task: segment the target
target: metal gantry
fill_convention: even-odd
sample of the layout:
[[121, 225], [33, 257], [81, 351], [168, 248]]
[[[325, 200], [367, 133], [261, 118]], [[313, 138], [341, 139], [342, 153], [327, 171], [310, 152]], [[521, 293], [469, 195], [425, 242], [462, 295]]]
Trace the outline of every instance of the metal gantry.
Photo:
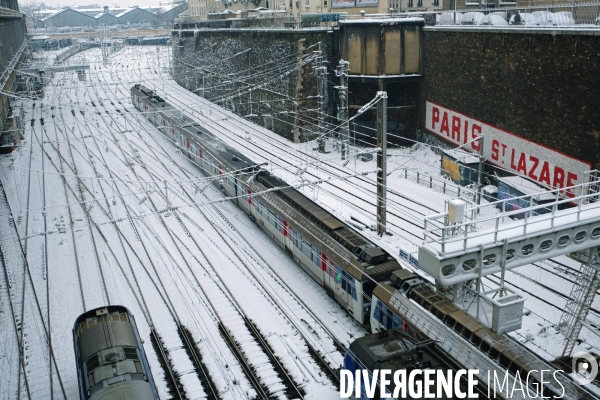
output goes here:
[[[419, 264], [423, 270], [435, 278], [437, 284], [446, 297], [451, 298], [455, 304], [497, 332], [507, 332], [520, 328], [524, 297], [504, 285], [504, 271], [557, 256], [570, 253], [584, 264], [560, 323], [560, 328], [567, 339], [565, 354], [569, 355], [585, 321], [593, 296], [600, 285], [600, 278], [595, 270], [597, 266], [597, 248], [600, 237], [600, 179], [597, 171], [590, 171], [588, 182], [555, 192], [556, 200], [552, 203], [532, 206], [508, 212], [504, 211], [506, 203], [520, 198], [503, 199], [486, 205], [473, 205], [469, 208], [464, 201], [455, 199], [449, 202], [446, 212], [425, 217], [425, 239], [419, 250]], [[496, 273], [502, 274], [500, 283], [497, 288], [483, 287], [481, 278]], [[530, 205], [532, 194], [520, 197]]]
[[568, 254], [569, 257], [582, 263], [580, 272], [573, 286], [569, 297], [558, 325], [558, 329], [566, 338], [563, 356], [571, 356], [573, 350], [590, 309], [591, 305], [600, 286], [600, 246], [597, 246]]

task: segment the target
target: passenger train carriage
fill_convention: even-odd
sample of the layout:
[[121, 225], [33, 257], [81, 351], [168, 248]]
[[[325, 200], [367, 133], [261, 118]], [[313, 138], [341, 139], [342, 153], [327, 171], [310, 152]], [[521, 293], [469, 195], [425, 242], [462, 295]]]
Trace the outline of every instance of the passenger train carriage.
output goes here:
[[73, 328], [73, 337], [81, 400], [145, 400], [158, 399], [157, 393], [152, 376], [137, 328], [133, 316], [127, 308], [120, 306], [107, 306], [88, 311], [77, 318]]
[[[185, 155], [199, 166], [206, 174], [219, 177], [217, 183], [235, 203], [277, 243], [357, 321], [373, 332], [395, 328], [399, 328], [418, 340], [427, 340], [426, 336], [403, 319], [390, 301], [392, 294], [399, 292], [421, 305], [472, 344], [511, 371], [528, 371], [540, 366], [543, 362], [516, 343], [494, 332], [460, 310], [417, 275], [405, 269], [383, 249], [364, 238], [350, 227], [301, 193], [228, 145], [184, 113], [175, 109], [154, 92], [137, 83], [131, 90], [132, 102], [159, 130], [180, 147]], [[554, 394], [553, 389], [546, 386], [548, 393]], [[586, 397], [586, 392], [580, 390], [581, 398]]]

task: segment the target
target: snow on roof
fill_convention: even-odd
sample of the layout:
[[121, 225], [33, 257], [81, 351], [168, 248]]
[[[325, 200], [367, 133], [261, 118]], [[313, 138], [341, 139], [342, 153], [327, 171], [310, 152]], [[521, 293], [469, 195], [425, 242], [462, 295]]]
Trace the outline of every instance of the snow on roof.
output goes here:
[[137, 7], [139, 6], [135, 6], [133, 7], [128, 9], [119, 14], [116, 15], [117, 18], [120, 18], [136, 10], [140, 10], [147, 13], [152, 14], [154, 13], [152, 12], [142, 8]]
[[441, 151], [454, 159], [466, 164], [471, 164], [479, 162], [479, 157], [461, 149], [445, 149]]
[[161, 10], [162, 13], [165, 13], [172, 10], [177, 8], [181, 6], [186, 3], [174, 3], [176, 4], [172, 4], [162, 7]]
[[29, 39], [32, 40], [49, 40], [50, 38], [49, 36], [45, 35], [40, 35], [36, 36], [33, 36]]
[[425, 18], [421, 17], [416, 17], [390, 18], [372, 18], [368, 16], [368, 15], [361, 19], [354, 19], [340, 20], [339, 23], [342, 24], [354, 24], [371, 23], [375, 23], [379, 24], [382, 23], [386, 24], [407, 23], [423, 22]]
[[92, 18], [92, 17], [75, 9], [68, 7], [67, 7], [53, 13], [42, 19], [42, 21], [45, 21], [49, 19], [57, 16], [68, 11], [74, 12], [86, 17]]
[[502, 182], [514, 188], [519, 191], [525, 195], [536, 194], [540, 194], [533, 198], [538, 201], [543, 200], [552, 200], [556, 198], [556, 194], [541, 186], [528, 179], [524, 178], [520, 176], [510, 176], [508, 177], [499, 177], [497, 178], [499, 182]]
[[103, 12], [98, 14], [97, 15], [93, 17], [97, 19], [98, 19], [104, 16], [110, 17], [115, 19], [117, 18], [116, 16], [109, 13], [105, 13]]

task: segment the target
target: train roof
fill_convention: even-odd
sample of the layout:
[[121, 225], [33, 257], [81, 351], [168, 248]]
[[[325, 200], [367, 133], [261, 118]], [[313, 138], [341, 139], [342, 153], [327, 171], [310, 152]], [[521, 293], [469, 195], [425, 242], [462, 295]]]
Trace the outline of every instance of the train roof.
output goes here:
[[140, 84], [137, 84], [132, 87], [132, 90], [137, 90], [147, 97], [146, 98], [158, 108], [166, 108], [167, 106], [171, 107], [163, 98], [157, 95], [155, 91], [151, 90]]
[[[257, 175], [257, 180], [268, 188], [280, 188], [274, 193], [295, 209], [315, 223], [328, 233], [337, 242], [343, 246], [348, 250], [356, 254], [356, 249], [362, 248], [364, 253], [372, 257], [385, 255], [390, 256], [384, 250], [376, 246], [353, 230], [346, 224], [319, 205], [294, 188], [292, 188], [285, 182], [279, 178], [270, 174], [266, 171], [263, 171]], [[393, 271], [401, 268], [397, 261], [390, 257], [384, 262], [379, 262], [372, 266], [366, 268], [363, 273], [377, 279], [387, 278]]]
[[182, 129], [200, 138], [206, 146], [211, 148], [211, 151], [223, 161], [225, 161], [237, 170], [243, 170], [249, 167], [254, 167], [258, 164], [253, 161], [235, 149], [228, 145], [215, 135], [207, 130], [192, 118], [183, 112], [175, 110], [170, 104], [160, 97], [153, 91], [140, 84], [135, 84], [131, 90], [137, 90], [147, 97], [147, 99], [151, 102], [158, 108], [165, 109], [163, 111], [168, 118]]
[[350, 351], [365, 367], [371, 371], [375, 369], [405, 370], [420, 369], [424, 368], [431, 369], [445, 368], [436, 355], [437, 349], [434, 342], [430, 341], [421, 341], [398, 329], [387, 330], [385, 335], [378, 333], [365, 336], [354, 341], [350, 346]]
[[75, 327], [79, 323], [88, 319], [92, 318], [96, 318], [103, 315], [109, 314], [115, 312], [124, 312], [132, 316], [131, 312], [126, 307], [118, 305], [110, 305], [96, 308], [85, 312], [78, 317], [75, 322]]

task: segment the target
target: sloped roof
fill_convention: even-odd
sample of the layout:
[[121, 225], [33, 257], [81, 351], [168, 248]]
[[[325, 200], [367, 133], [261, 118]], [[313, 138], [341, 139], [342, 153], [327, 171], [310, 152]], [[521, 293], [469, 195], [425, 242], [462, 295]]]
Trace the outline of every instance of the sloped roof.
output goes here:
[[85, 17], [92, 18], [92, 17], [77, 10], [73, 9], [69, 7], [66, 7], [53, 13], [46, 17], [41, 20], [45, 21], [60, 15], [69, 11], [79, 14]]
[[165, 13], [177, 8], [179, 8], [185, 6], [186, 3], [185, 2], [182, 2], [178, 3], [170, 4], [161, 8], [161, 13]]
[[117, 19], [117, 17], [116, 16], [109, 13], [105, 13], [104, 12], [100, 13], [93, 17], [96, 19], [98, 19], [105, 16], [110, 18], [113, 19]]
[[149, 14], [153, 14], [153, 15], [155, 14], [147, 10], [140, 8], [136, 6], [126, 10], [121, 13], [116, 15], [117, 18], [120, 18], [128, 14], [137, 10], [139, 10]]

